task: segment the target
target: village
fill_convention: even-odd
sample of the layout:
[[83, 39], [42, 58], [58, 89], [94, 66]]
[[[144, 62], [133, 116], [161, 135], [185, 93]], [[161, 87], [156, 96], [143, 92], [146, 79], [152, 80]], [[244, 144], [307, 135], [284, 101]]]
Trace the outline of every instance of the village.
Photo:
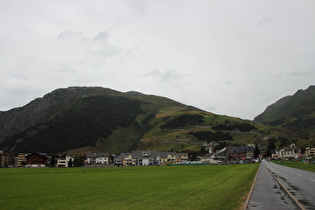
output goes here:
[[237, 146], [230, 146], [214, 151], [213, 149], [214, 143], [204, 143], [203, 148], [206, 152], [202, 155], [195, 157], [188, 153], [176, 152], [162, 152], [153, 150], [141, 151], [134, 151], [130, 153], [113, 154], [97, 152], [82, 152], [78, 155], [63, 154], [61, 155], [49, 155], [46, 153], [39, 152], [27, 153], [18, 153], [18, 157], [14, 157], [9, 153], [5, 153], [0, 149], [0, 168], [9, 167], [76, 167], [107, 167], [144, 166], [152, 166], [196, 164], [239, 164], [257, 162], [263, 158], [267, 158], [273, 160], [287, 160], [310, 159], [315, 156], [315, 148], [306, 147], [304, 152], [296, 148], [295, 144], [293, 143], [288, 147], [277, 150], [272, 150], [269, 156], [263, 146], [257, 149], [255, 145]]

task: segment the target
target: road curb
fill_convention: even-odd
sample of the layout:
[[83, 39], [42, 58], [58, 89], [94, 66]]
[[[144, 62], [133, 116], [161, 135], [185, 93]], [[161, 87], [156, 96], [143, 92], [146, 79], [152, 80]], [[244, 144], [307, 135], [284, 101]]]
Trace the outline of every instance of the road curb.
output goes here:
[[294, 202], [297, 206], [298, 207], [302, 210], [306, 210], [305, 209], [301, 203], [291, 194], [281, 182], [271, 171], [270, 169], [265, 166], [267, 170], [274, 178], [284, 190]]
[[243, 210], [247, 210], [248, 208], [249, 202], [253, 192], [257, 179], [261, 165], [260, 165], [255, 176], [253, 184], [249, 193], [246, 200], [244, 205]]

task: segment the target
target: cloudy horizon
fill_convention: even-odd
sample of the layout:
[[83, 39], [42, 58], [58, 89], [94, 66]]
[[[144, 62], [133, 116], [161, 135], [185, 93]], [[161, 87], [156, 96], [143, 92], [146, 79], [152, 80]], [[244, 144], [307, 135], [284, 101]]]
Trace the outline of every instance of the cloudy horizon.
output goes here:
[[13, 0], [0, 0], [0, 112], [25, 105], [36, 98], [41, 97], [55, 89], [73, 86], [99, 86], [124, 92], [133, 91], [163, 96], [210, 112], [248, 119], [252, 119], [264, 111], [267, 106], [288, 95], [292, 95], [300, 89], [305, 89], [314, 84], [315, 74], [315, 1], [307, 0], [252, 1], [248, 0], [209, 1], [205, 0], [161, 0], [157, 1], [141, 0], [89, 0], [45, 1], [27, 0], [23, 1]]

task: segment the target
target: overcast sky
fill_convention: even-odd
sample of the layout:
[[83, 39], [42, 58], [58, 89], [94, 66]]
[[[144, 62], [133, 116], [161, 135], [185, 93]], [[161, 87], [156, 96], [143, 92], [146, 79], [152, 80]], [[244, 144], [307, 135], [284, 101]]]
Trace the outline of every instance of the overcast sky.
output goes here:
[[315, 84], [315, 0], [255, 0], [154, 0], [45, 0], [0, 0], [0, 110], [4, 111], [17, 107], [23, 106], [32, 100], [56, 89], [72, 86], [100, 86], [122, 91], [135, 91], [167, 97], [212, 112], [247, 119], [252, 119], [272, 103], [285, 96], [294, 94], [298, 89], [304, 89]]

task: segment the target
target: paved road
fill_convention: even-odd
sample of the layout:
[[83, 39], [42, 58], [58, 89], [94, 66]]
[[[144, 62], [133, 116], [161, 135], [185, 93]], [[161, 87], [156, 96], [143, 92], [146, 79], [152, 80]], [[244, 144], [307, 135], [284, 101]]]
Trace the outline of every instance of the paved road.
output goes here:
[[280, 185], [278, 183], [267, 170], [263, 161], [260, 166], [259, 171], [254, 189], [251, 198], [249, 202], [248, 209], [266, 209], [270, 210], [277, 209], [277, 210], [281, 209], [285, 210], [298, 209], [293, 202], [286, 193], [285, 193], [280, 189]]
[[273, 173], [282, 183], [297, 200], [307, 209], [315, 209], [315, 172], [306, 171], [289, 167], [287, 167], [269, 162], [266, 162], [266, 167], [268, 167]]

